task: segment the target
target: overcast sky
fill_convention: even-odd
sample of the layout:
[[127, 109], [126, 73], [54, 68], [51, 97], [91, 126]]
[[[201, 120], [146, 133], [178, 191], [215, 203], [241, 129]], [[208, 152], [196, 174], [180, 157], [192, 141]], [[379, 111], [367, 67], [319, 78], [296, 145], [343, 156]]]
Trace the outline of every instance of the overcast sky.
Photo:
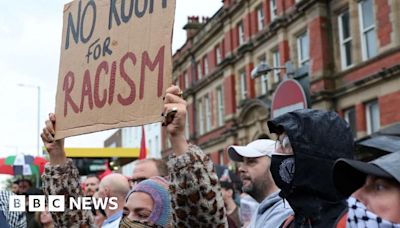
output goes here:
[[[40, 108], [40, 129], [42, 129], [48, 113], [54, 112], [61, 40], [63, 5], [70, 1], [64, 0], [18, 0], [14, 1], [0, 1], [0, 7], [2, 11], [0, 15], [0, 87], [0, 138], [0, 157], [4, 157], [14, 153], [36, 154], [37, 134], [37, 89], [29, 87], [18, 86], [19, 83], [41, 87]], [[186, 22], [189, 15], [212, 16], [222, 5], [221, 0], [177, 0], [177, 5], [173, 41], [173, 50], [177, 49], [185, 43], [186, 33], [181, 29]], [[66, 147], [102, 147], [104, 139], [108, 137], [114, 130], [82, 136], [73, 137], [66, 140]]]

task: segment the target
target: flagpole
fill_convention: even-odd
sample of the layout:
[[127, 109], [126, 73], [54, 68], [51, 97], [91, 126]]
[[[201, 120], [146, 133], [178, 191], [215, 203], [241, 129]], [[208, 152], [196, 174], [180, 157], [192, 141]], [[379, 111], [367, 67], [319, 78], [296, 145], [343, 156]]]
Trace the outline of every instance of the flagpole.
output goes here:
[[141, 144], [140, 148], [139, 159], [138, 157], [139, 160], [146, 159], [147, 155], [146, 141], [145, 134], [145, 130], [143, 124], [142, 127], [142, 133]]

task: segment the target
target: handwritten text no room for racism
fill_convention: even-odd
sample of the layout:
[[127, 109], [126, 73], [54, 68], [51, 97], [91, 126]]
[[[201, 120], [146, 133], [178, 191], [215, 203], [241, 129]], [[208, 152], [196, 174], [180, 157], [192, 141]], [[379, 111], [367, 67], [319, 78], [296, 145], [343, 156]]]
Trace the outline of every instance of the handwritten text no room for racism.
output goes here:
[[[155, 95], [159, 98], [162, 94], [165, 82], [164, 77], [166, 50], [165, 40], [158, 42], [152, 42], [151, 47], [143, 48], [143, 43], [150, 42], [144, 37], [141, 41], [137, 40], [147, 28], [148, 22], [142, 22], [143, 18], [153, 14], [158, 15], [168, 7], [168, 0], [123, 0], [97, 1], [91, 0], [85, 2], [80, 0], [74, 12], [68, 12], [66, 25], [64, 29], [63, 52], [68, 53], [70, 49], [76, 49], [72, 51], [74, 64], [65, 64], [68, 68], [64, 69], [62, 83], [63, 95], [63, 115], [67, 116], [70, 110], [77, 114], [94, 108], [101, 109], [107, 104], [111, 105], [115, 99], [120, 105], [125, 106], [133, 104], [138, 98], [143, 101], [146, 91], [157, 91], [149, 96]], [[136, 41], [127, 40], [130, 31], [135, 30]], [[145, 81], [150, 81], [158, 82], [154, 89], [147, 86]], [[103, 61], [93, 64], [92, 62], [100, 59]], [[108, 75], [108, 84], [105, 80], [105, 75]], [[146, 68], [150, 71], [146, 76]], [[110, 4], [105, 8], [104, 3]], [[157, 21], [153, 20], [149, 21], [153, 23]], [[115, 87], [119, 82], [120, 86]], [[86, 69], [81, 67], [86, 65]], [[98, 6], [99, 2], [103, 4]], [[124, 26], [128, 28], [119, 28]]]
[[62, 38], [56, 102], [56, 114], [57, 118], [56, 139], [108, 129], [141, 125], [160, 121], [159, 111], [163, 108], [162, 94], [171, 83], [172, 79], [172, 53], [171, 46], [176, 0], [74, 0], [64, 6]]

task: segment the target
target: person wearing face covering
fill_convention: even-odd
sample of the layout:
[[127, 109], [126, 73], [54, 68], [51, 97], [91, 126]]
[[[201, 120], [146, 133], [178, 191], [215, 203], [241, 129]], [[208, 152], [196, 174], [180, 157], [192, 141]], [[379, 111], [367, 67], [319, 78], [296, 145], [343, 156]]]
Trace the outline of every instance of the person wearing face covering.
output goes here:
[[169, 186], [168, 182], [161, 177], [152, 177], [152, 178], [142, 181], [136, 185], [134, 187], [126, 196], [126, 204], [124, 208], [124, 214], [119, 226], [120, 228], [143, 227], [167, 227], [171, 224], [172, 217], [171, 198], [168, 190]]
[[365, 162], [347, 159], [339, 159], [335, 164], [333, 174], [333, 178], [337, 189], [345, 196], [351, 196], [348, 200], [348, 213], [342, 217], [343, 223], [342, 227], [355, 228], [361, 227], [376, 228], [400, 228], [400, 150], [378, 158], [370, 162]]
[[281, 197], [287, 200], [294, 212], [294, 216], [288, 217], [281, 227], [305, 227], [326, 228], [335, 227], [342, 214], [346, 212], [347, 206], [345, 198], [336, 191], [332, 178], [332, 168], [335, 161], [340, 158], [352, 158], [353, 144], [353, 137], [349, 125], [334, 112], [306, 109], [286, 113], [267, 122], [270, 133], [275, 133], [278, 137], [275, 152], [271, 158], [271, 165], [270, 170], [276, 184], [281, 190], [279, 194]]

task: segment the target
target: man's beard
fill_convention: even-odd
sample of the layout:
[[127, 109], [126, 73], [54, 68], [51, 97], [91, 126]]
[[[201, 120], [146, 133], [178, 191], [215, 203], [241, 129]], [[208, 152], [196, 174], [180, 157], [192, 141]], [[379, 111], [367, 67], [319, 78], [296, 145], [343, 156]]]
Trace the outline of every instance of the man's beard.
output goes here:
[[[242, 183], [244, 180], [249, 182], [246, 187], [244, 184], [242, 187], [242, 191], [248, 194], [260, 203], [264, 198], [265, 198], [264, 193], [267, 189], [269, 184], [267, 180], [256, 180], [254, 181], [249, 178], [251, 177], [241, 177]], [[267, 175], [267, 173], [264, 174]]]
[[259, 190], [256, 185], [249, 177], [244, 177], [246, 178], [242, 178], [242, 182], [246, 181], [247, 183], [248, 181], [247, 185], [243, 185], [242, 187], [242, 191], [248, 194], [252, 197], [255, 198], [258, 194]]
[[245, 186], [244, 184], [242, 187], [242, 191], [246, 193], [251, 195], [251, 194], [254, 190], [254, 185], [253, 181], [249, 178], [245, 178], [241, 181], [243, 182], [246, 181], [249, 183]]

